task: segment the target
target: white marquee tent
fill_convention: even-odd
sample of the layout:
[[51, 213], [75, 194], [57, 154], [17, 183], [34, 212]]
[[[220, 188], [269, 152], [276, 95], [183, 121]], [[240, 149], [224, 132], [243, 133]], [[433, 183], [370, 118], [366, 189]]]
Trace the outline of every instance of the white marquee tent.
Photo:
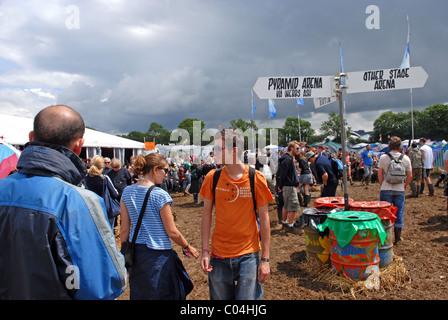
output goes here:
[[[137, 155], [142, 153], [145, 149], [144, 143], [139, 142], [98, 131], [86, 128], [86, 131], [84, 136], [85, 140], [84, 146], [85, 150], [85, 157], [92, 157], [98, 154], [102, 154], [102, 149], [105, 148], [113, 149], [113, 157], [120, 159], [124, 165], [125, 161], [125, 150], [128, 149], [131, 155]], [[9, 143], [16, 146], [24, 146], [29, 140], [28, 136], [33, 127], [33, 119], [31, 118], [7, 115], [0, 115], [0, 136]]]

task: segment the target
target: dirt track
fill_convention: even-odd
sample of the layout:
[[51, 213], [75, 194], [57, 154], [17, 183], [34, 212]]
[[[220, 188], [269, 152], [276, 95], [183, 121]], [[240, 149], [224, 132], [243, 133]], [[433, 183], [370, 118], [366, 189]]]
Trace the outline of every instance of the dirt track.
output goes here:
[[[401, 258], [402, 262], [394, 261], [393, 272], [397, 278], [394, 283], [384, 274], [380, 280], [380, 290], [367, 290], [363, 283], [358, 283], [351, 291], [345, 286], [338, 285], [342, 280], [338, 278], [327, 279], [331, 274], [327, 268], [316, 273], [306, 258], [305, 233], [297, 234], [286, 233], [277, 222], [277, 214], [275, 201], [269, 205], [271, 224], [271, 277], [264, 285], [264, 300], [352, 300], [357, 299], [394, 300], [448, 300], [448, 215], [442, 189], [435, 188], [435, 197], [423, 195], [417, 198], [406, 199], [403, 236], [404, 241], [392, 248], [397, 259]], [[179, 229], [191, 244], [200, 250], [200, 222], [202, 207], [193, 203], [193, 197], [178, 193], [172, 195], [174, 201], [172, 209]], [[199, 260], [188, 259], [183, 256], [179, 247], [174, 245], [195, 286], [187, 300], [209, 300], [207, 277], [200, 267]], [[353, 186], [349, 186], [349, 198], [358, 201], [379, 201], [379, 185], [374, 183], [366, 187], [357, 182]], [[118, 299], [129, 300], [129, 291], [127, 290]], [[319, 193], [317, 191], [312, 194], [312, 206]], [[344, 196], [339, 187], [336, 196]]]

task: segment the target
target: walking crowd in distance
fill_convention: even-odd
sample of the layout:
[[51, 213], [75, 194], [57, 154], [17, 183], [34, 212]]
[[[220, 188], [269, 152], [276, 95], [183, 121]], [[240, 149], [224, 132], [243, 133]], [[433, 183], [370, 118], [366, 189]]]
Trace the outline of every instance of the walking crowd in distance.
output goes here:
[[[124, 166], [119, 159], [97, 156], [82, 161], [79, 157], [84, 141], [85, 126], [82, 117], [72, 108], [59, 104], [42, 109], [34, 119], [34, 127], [17, 166], [18, 172], [0, 180], [0, 240], [4, 246], [0, 254], [0, 299], [117, 299], [129, 285], [131, 300], [184, 300], [195, 287], [172, 245], [180, 246], [185, 257], [199, 259], [198, 265], [208, 276], [209, 292], [211, 300], [258, 300], [263, 298], [263, 285], [270, 277], [270, 227], [268, 204], [275, 200], [277, 205], [278, 223], [290, 233], [302, 232], [295, 224], [301, 209], [310, 206], [312, 192], [318, 191], [320, 197], [334, 197], [342, 176], [340, 164], [345, 156], [347, 182], [353, 184], [379, 183], [379, 200], [389, 202], [398, 208], [394, 229], [395, 244], [403, 240], [401, 236], [404, 227], [405, 190], [410, 186], [410, 197], [420, 197], [426, 185], [430, 196], [434, 196], [434, 187], [444, 183], [448, 209], [448, 191], [446, 174], [433, 185], [430, 175], [434, 160], [424, 138], [404, 149], [400, 137], [390, 137], [389, 151], [378, 158], [368, 145], [361, 154], [346, 152], [331, 153], [324, 144], [311, 149], [305, 142], [290, 141], [284, 150], [267, 155], [261, 162], [262, 155], [251, 160], [243, 149], [245, 138], [232, 130], [222, 130], [215, 135], [214, 151], [206, 157], [199, 159], [174, 155], [165, 157], [157, 153], [134, 156]], [[194, 248], [177, 227], [171, 211], [173, 192], [192, 197], [193, 204], [201, 211], [201, 248]], [[136, 240], [132, 267], [126, 270], [124, 258], [118, 249], [114, 231], [120, 215], [120, 243]], [[268, 180], [262, 169], [273, 161], [274, 174]], [[448, 151], [444, 156], [445, 168], [448, 172]]]

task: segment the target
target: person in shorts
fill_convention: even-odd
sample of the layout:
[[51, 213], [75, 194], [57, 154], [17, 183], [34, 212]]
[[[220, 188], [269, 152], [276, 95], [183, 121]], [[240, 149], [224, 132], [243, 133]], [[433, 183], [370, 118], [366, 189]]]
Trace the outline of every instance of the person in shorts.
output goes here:
[[300, 150], [299, 143], [296, 141], [291, 141], [287, 147], [287, 152], [279, 159], [278, 180], [278, 191], [282, 194], [284, 206], [282, 214], [283, 224], [289, 228], [288, 231], [297, 232], [294, 226], [296, 212], [300, 211], [300, 205], [297, 192], [297, 188], [299, 185], [298, 175], [296, 169], [294, 161], [294, 157], [298, 155]]

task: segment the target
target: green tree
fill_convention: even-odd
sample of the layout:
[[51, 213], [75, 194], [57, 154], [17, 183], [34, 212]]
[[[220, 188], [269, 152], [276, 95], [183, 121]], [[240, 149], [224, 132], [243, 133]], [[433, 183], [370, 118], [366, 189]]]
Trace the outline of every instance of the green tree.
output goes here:
[[279, 138], [283, 144], [287, 144], [290, 141], [294, 140], [299, 141], [300, 137], [302, 141], [309, 141], [311, 137], [315, 134], [315, 130], [311, 128], [311, 123], [305, 120], [300, 119], [300, 134], [299, 131], [299, 120], [294, 117], [290, 117], [286, 119], [286, 120], [282, 129], [280, 134], [279, 132]]
[[154, 122], [152, 122], [148, 130], [145, 135], [146, 137], [146, 141], [155, 141], [157, 145], [158, 144], [168, 144], [170, 141], [170, 132], [164, 128], [161, 124]]
[[230, 123], [230, 128], [233, 129], [239, 129], [243, 132], [246, 132], [247, 129], [252, 129], [256, 130], [258, 129], [256, 125], [254, 120], [252, 120], [249, 122], [244, 121], [244, 120], [240, 118], [237, 120], [231, 120]]
[[[333, 111], [329, 114], [329, 118], [327, 121], [323, 121], [321, 125], [320, 130], [325, 137], [333, 136], [336, 138], [332, 141], [336, 142], [341, 143], [341, 135], [340, 116], [338, 115]], [[346, 128], [346, 136], [347, 140], [350, 136], [351, 128], [347, 126], [347, 122], [348, 121], [344, 120], [344, 124]]]
[[[187, 118], [183, 120], [183, 121], [179, 123], [178, 128], [186, 130], [188, 132], [190, 140], [190, 144], [193, 144], [194, 141], [198, 141], [202, 143], [201, 141], [203, 132], [205, 127], [205, 123], [199, 119]], [[194, 129], [195, 122], [200, 122], [200, 128], [197, 128], [194, 132], [193, 127]], [[194, 138], [193, 133], [197, 134]]]
[[414, 112], [414, 119], [418, 119], [414, 122], [414, 137], [422, 137], [429, 138], [433, 140], [440, 140], [448, 138], [448, 105], [437, 104], [432, 106], [428, 107], [421, 112], [417, 112], [417, 116]]
[[144, 133], [137, 131], [132, 131], [125, 135], [118, 135], [120, 136], [124, 138], [125, 138], [141, 142], [144, 142], [145, 138], [145, 133]]

